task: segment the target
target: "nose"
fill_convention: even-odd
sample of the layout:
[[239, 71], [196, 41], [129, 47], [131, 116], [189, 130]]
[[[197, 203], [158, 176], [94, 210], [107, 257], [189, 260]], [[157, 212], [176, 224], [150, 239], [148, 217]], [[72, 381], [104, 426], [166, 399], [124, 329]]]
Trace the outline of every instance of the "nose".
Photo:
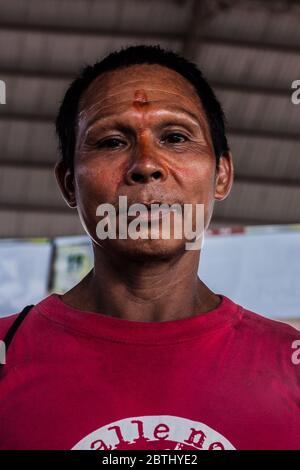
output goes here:
[[126, 177], [127, 184], [133, 185], [134, 184], [143, 183], [143, 184], [156, 181], [160, 182], [164, 181], [167, 177], [167, 171], [160, 159], [159, 155], [155, 155], [155, 150], [148, 148], [148, 152], [144, 152], [138, 151], [139, 155], [137, 155], [135, 160], [131, 164], [127, 172]]
[[143, 164], [139, 163], [134, 165], [127, 173], [127, 180], [129, 184], [144, 183], [155, 181], [162, 181], [165, 179], [164, 172], [158, 165], [154, 165], [150, 163]]

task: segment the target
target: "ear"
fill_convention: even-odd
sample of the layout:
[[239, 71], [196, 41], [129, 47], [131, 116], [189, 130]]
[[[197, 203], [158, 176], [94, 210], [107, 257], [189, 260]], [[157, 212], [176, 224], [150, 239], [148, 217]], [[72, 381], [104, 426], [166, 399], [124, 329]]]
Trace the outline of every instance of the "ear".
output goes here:
[[215, 196], [214, 194], [215, 200], [222, 200], [226, 198], [230, 193], [233, 182], [234, 174], [233, 161], [231, 152], [222, 155], [220, 158], [218, 167], [216, 171]]
[[62, 159], [56, 163], [55, 168], [55, 175], [63, 197], [69, 207], [74, 208], [77, 206], [76, 202], [74, 182], [74, 178], [73, 173], [65, 164]]

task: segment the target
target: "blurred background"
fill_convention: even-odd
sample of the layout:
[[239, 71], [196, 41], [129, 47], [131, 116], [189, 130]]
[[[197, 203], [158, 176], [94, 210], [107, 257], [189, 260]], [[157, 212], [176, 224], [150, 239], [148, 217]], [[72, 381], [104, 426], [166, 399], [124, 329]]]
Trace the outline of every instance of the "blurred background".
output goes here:
[[235, 183], [229, 199], [216, 204], [214, 217], [204, 245], [200, 274], [209, 287], [262, 314], [300, 326], [300, 106], [292, 102], [292, 82], [300, 79], [300, 0], [91, 0], [0, 0], [0, 78], [6, 85], [6, 98], [0, 102], [0, 315], [15, 313], [28, 303], [35, 303], [51, 291], [62, 292], [73, 286], [92, 266], [91, 246], [81, 227], [76, 211], [69, 210], [60, 195], [52, 171], [58, 156], [54, 130], [54, 120], [65, 89], [83, 65], [95, 62], [111, 51], [127, 45], [142, 44], [158, 44], [178, 52], [197, 63], [212, 85], [224, 108], [228, 123], [228, 136], [235, 163]]

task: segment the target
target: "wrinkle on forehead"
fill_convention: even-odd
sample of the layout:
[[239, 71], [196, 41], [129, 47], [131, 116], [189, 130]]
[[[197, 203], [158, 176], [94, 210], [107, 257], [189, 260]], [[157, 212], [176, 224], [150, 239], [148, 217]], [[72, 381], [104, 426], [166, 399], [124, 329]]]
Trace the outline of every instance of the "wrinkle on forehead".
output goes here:
[[[94, 112], [90, 111], [85, 114], [85, 110], [81, 112], [78, 121], [79, 126], [87, 132], [87, 133], [95, 126], [104, 122], [106, 126], [110, 122], [116, 123], [120, 124], [120, 119], [126, 118], [137, 119], [141, 116], [141, 112], [144, 117], [147, 115], [151, 119], [155, 116], [159, 119], [171, 120], [174, 119], [174, 123], [178, 117], [178, 119], [187, 119], [193, 126], [200, 127], [204, 133], [209, 135], [210, 131], [205, 115], [202, 113], [190, 111], [179, 105], [161, 109], [156, 107], [155, 104], [160, 102], [160, 100], [151, 100], [152, 107], [145, 109], [145, 104], [138, 101], [130, 102], [128, 100], [119, 102], [118, 112], [110, 105], [100, 108], [96, 105], [94, 105]], [[151, 104], [148, 101], [147, 104]], [[134, 105], [135, 102], [138, 105]]]
[[180, 97], [188, 100], [195, 105], [195, 103], [200, 102], [199, 96], [191, 83], [177, 72], [166, 67], [154, 64], [141, 64], [127, 67], [107, 72], [95, 78], [84, 92], [79, 102], [79, 111], [95, 103], [95, 99], [101, 105], [102, 101], [109, 100], [116, 97], [121, 93], [131, 93], [131, 99], [133, 99], [133, 90], [138, 91], [143, 90], [150, 94], [157, 92]]
[[134, 92], [134, 99], [133, 104], [145, 105], [149, 103], [149, 101], [145, 90], [143, 89], [139, 89]]
[[[127, 86], [131, 87], [133, 84], [138, 89], [144, 88], [145, 84], [149, 84], [149, 80], [153, 84], [165, 84], [167, 88], [171, 87], [176, 90], [180, 91], [186, 95], [190, 93], [197, 96], [194, 86], [185, 78], [180, 74], [173, 70], [160, 66], [155, 66], [154, 64], [150, 66], [148, 65], [145, 72], [145, 65], [131, 66], [124, 69], [119, 69], [112, 71], [106, 72], [97, 77], [93, 80], [83, 94], [88, 96], [90, 90], [98, 86], [105, 94], [109, 93], [110, 89], [120, 88], [122, 90]], [[129, 78], [137, 67], [139, 72], [135, 72], [135, 76], [139, 74], [139, 78]]]
[[[112, 99], [123, 95], [124, 91], [109, 95], [98, 101], [95, 96], [96, 101], [88, 106], [85, 106], [78, 114], [78, 119], [86, 118], [88, 114], [92, 114], [95, 110], [100, 111], [108, 109], [113, 107], [115, 104]], [[148, 88], [147, 89], [148, 92], [158, 92], [170, 96], [172, 95], [177, 98], [184, 98], [185, 102], [187, 102], [196, 110], [201, 113], [205, 112], [199, 98], [197, 100], [192, 100], [181, 94], [168, 91], [160, 89]], [[151, 97], [147, 95], [147, 103], [157, 103], [163, 101], [162, 97], [158, 98]], [[127, 99], [123, 99], [118, 101], [118, 105], [129, 103], [136, 101], [140, 101], [140, 99], [137, 100], [133, 97], [129, 98]], [[178, 102], [176, 99], [176, 103]], [[109, 102], [106, 104], [104, 103]]]
[[[90, 128], [91, 124], [106, 117], [116, 117], [133, 109], [137, 112], [145, 112], [145, 104], [161, 105], [162, 109], [169, 110], [174, 105], [179, 105], [188, 112], [197, 116], [197, 120], [211, 141], [209, 124], [201, 100], [192, 84], [178, 73], [163, 66], [144, 64], [106, 72], [93, 80], [81, 97], [79, 103], [77, 121], [78, 128], [85, 132]], [[147, 111], [153, 110], [151, 105]]]

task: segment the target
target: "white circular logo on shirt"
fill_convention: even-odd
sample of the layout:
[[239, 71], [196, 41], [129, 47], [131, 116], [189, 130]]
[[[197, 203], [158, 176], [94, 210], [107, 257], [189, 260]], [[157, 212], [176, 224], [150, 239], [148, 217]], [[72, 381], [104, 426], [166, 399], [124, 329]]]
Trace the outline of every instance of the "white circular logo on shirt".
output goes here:
[[143, 416], [126, 418], [101, 427], [88, 435], [78, 442], [71, 450], [173, 450], [177, 449], [186, 450], [235, 450], [235, 447], [222, 435], [205, 424], [180, 417], [166, 415], [160, 416]]

